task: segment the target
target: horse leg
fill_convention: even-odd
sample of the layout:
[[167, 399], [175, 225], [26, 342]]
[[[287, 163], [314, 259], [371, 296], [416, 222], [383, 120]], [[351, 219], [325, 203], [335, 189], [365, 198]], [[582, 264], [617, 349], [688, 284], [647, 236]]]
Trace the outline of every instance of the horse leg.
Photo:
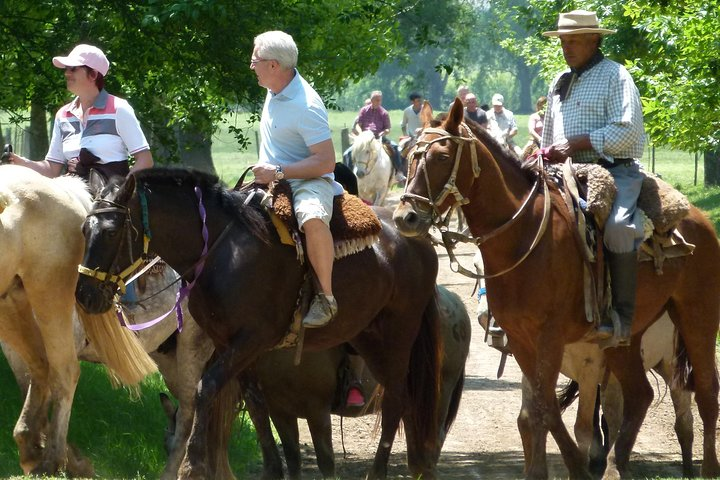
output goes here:
[[[718, 374], [715, 362], [715, 339], [717, 335], [717, 305], [713, 302], [712, 308], [702, 309], [707, 300], [696, 299], [692, 301], [687, 301], [680, 305], [676, 302], [669, 311], [670, 315], [679, 331], [686, 348], [692, 369], [695, 391], [695, 399], [699, 413], [703, 423], [703, 458], [701, 472], [702, 477], [711, 478], [720, 477], [720, 469], [716, 449], [716, 436], [718, 416], [718, 394], [720, 387], [718, 383]], [[700, 324], [699, 319], [703, 319], [706, 325]], [[708, 294], [702, 290], [703, 295]]]
[[614, 447], [621, 427], [623, 416], [623, 396], [621, 386], [617, 379], [614, 375], [610, 375], [606, 386], [601, 392], [601, 400], [604, 417], [608, 427], [608, 434], [607, 445], [610, 450], [603, 478], [610, 479], [619, 479], [620, 475], [616, 463], [615, 458]]
[[307, 419], [309, 429], [312, 437], [318, 465], [324, 479], [332, 479], [336, 478], [333, 446], [332, 441], [332, 425], [331, 416], [329, 410], [322, 412], [320, 415], [315, 415]]
[[52, 396], [52, 414], [41, 465], [34, 469], [33, 473], [41, 474], [46, 473], [51, 474], [66, 466], [68, 453], [67, 436], [73, 399], [80, 374], [80, 369], [75, 348], [72, 319], [75, 306], [74, 301], [74, 283], [68, 293], [57, 292], [55, 296], [38, 296], [27, 286], [29, 298], [37, 297], [32, 302], [48, 359], [49, 371], [48, 379]]
[[[161, 480], [173, 480], [177, 478], [178, 470], [185, 453], [185, 447], [191, 430], [194, 413], [194, 399], [196, 387], [201, 377], [205, 365], [214, 350], [212, 343], [192, 318], [187, 315], [183, 331], [177, 334], [177, 345], [173, 352], [166, 354], [155, 352], [150, 356], [155, 360], [168, 388], [178, 402], [177, 410], [173, 412], [174, 433], [167, 445], [168, 451], [168, 458], [164, 469], [160, 476]], [[227, 452], [217, 452], [219, 456]]]
[[20, 465], [26, 475], [40, 463], [42, 456], [42, 437], [47, 427], [50, 392], [48, 385], [49, 369], [44, 347], [31, 310], [22, 289], [12, 289], [0, 303], [0, 318], [2, 325], [1, 333], [4, 342], [3, 346], [8, 347], [8, 360], [13, 369], [23, 394], [24, 404], [13, 431], [13, 435], [19, 450]]
[[382, 399], [381, 434], [380, 440], [371, 469], [366, 476], [366, 480], [372, 480], [385, 479], [387, 476], [387, 466], [397, 430], [402, 417], [403, 405], [403, 400], [406, 396], [404, 393], [404, 387], [386, 388]]
[[692, 446], [694, 441], [693, 418], [691, 406], [692, 397], [690, 392], [682, 386], [679, 386], [673, 382], [673, 373], [674, 367], [671, 361], [664, 359], [653, 369], [660, 374], [670, 389], [670, 393], [676, 417], [674, 427], [681, 450], [683, 470], [683, 477], [690, 478], [694, 477], [693, 461], [692, 454]]
[[247, 411], [254, 426], [263, 457], [263, 469], [262, 480], [280, 480], [284, 478], [282, 460], [273, 435], [270, 420], [270, 415], [261, 390], [254, 376], [246, 375], [245, 373], [240, 376], [242, 393]]
[[574, 432], [577, 443], [585, 464], [589, 466], [589, 456], [591, 447], [593, 443], [595, 408], [597, 400], [597, 387], [599, 380], [593, 375], [583, 375], [578, 379], [579, 391], [578, 408], [574, 428]]
[[[210, 362], [198, 385], [195, 397], [195, 413], [185, 455], [180, 467], [178, 477], [185, 479], [206, 479], [214, 477], [213, 466], [208, 464], [210, 441], [217, 442], [215, 438], [210, 439], [213, 425], [223, 429], [231, 428], [232, 419], [229, 410], [234, 410], [233, 405], [238, 401], [234, 396], [238, 393], [233, 391], [230, 384], [241, 374], [260, 353], [264, 346], [272, 343], [272, 339], [264, 339], [260, 333], [252, 331], [241, 331], [231, 340], [230, 345], [221, 352], [216, 350], [216, 356]], [[193, 311], [193, 316], [197, 319], [197, 313]]]
[[533, 393], [531, 383], [523, 373], [521, 383], [521, 408], [517, 420], [518, 429], [521, 437], [524, 455], [524, 473], [527, 474], [529, 470], [533, 455], [532, 446], [532, 428], [530, 418], [530, 411], [533, 401]]
[[609, 455], [608, 464], [615, 464], [620, 475], [624, 476], [627, 472], [630, 455], [645, 416], [653, 398], [653, 391], [648, 381], [644, 368], [640, 351], [642, 342], [636, 340], [628, 347], [606, 349], [606, 359], [608, 367], [618, 380], [622, 388], [623, 408], [623, 420], [615, 443], [614, 454]]
[[564, 349], [560, 339], [552, 332], [542, 332], [536, 344], [542, 347], [535, 355], [528, 355], [526, 351], [519, 354], [520, 348], [513, 348], [516, 359], [530, 380], [533, 393], [533, 400], [530, 411], [530, 422], [532, 434], [532, 456], [527, 474], [528, 478], [546, 479], [548, 475], [546, 453], [546, 444], [548, 431], [552, 434], [560, 450], [571, 478], [590, 478], [586, 461], [562, 421], [561, 414], [555, 391]]
[[287, 465], [288, 473], [288, 477], [292, 480], [299, 480], [301, 477], [301, 455], [299, 445], [299, 438], [298, 421], [297, 417], [289, 415], [280, 412], [276, 412], [270, 415], [280, 438]]

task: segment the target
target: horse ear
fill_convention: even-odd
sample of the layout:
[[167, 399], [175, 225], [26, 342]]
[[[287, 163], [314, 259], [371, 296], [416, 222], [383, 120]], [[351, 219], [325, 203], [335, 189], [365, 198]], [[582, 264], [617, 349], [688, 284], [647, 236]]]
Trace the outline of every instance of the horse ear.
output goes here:
[[462, 102], [457, 96], [449, 112], [446, 121], [445, 119], [444, 129], [450, 133], [457, 134], [458, 132], [458, 126], [463, 122], [464, 118], [464, 107]]
[[91, 195], [95, 198], [99, 195], [106, 186], [106, 182], [104, 176], [98, 173], [97, 169], [90, 169], [88, 180], [89, 187]]
[[136, 189], [136, 180], [134, 174], [129, 174], [126, 178], [125, 182], [121, 185], [120, 190], [116, 197], [116, 202], [122, 204], [127, 204], [134, 193]]

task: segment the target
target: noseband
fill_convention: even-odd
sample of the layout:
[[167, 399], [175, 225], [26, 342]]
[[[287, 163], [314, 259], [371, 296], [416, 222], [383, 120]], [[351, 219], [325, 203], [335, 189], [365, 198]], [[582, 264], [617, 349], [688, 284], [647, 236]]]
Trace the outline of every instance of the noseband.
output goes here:
[[[424, 177], [428, 196], [424, 197], [407, 191], [410, 182], [409, 178], [400, 201], [409, 202], [417, 212], [420, 205], [426, 205], [432, 213], [432, 225], [440, 230], [442, 241], [437, 243], [442, 243], [448, 253], [452, 271], [477, 279], [498, 277], [512, 270], [525, 260], [535, 248], [545, 232], [549, 218], [551, 201], [542, 166], [531, 191], [515, 214], [504, 224], [485, 235], [473, 238], [458, 232], [449, 231], [448, 228], [452, 214], [457, 207], [468, 204], [470, 200], [461, 193], [457, 187], [456, 180], [464, 146], [470, 143], [471, 162], [473, 177], [471, 185], [479, 177], [481, 170], [479, 165], [476, 147], [483, 149], [485, 154], [492, 157], [491, 153], [483, 143], [473, 135], [470, 129], [464, 122], [459, 126], [468, 133], [469, 137], [454, 135], [440, 128], [426, 128], [412, 153], [413, 161], [417, 161], [416, 173], [421, 161], [424, 165]], [[529, 248], [521, 258], [508, 268], [490, 275], [480, 275], [472, 272], [462, 266], [457, 260], [453, 251], [457, 243], [473, 243], [478, 246], [508, 229], [519, 217], [531, 203], [538, 191], [541, 184], [543, 188], [544, 199], [542, 219], [535, 236]], [[441, 193], [434, 200], [431, 191], [427, 163], [428, 150], [433, 144], [442, 141], [451, 141], [457, 144], [457, 148], [452, 171]], [[451, 194], [455, 200], [443, 219], [440, 207]], [[440, 135], [432, 140], [423, 139], [427, 133]], [[543, 163], [542, 154], [535, 157], [537, 163]]]
[[[406, 182], [405, 191], [399, 200], [410, 203], [417, 211], [420, 205], [426, 205], [433, 213], [433, 225], [440, 227], [446, 227], [449, 223], [452, 213], [457, 207], [467, 204], [470, 200], [462, 195], [457, 186], [456, 181], [464, 146], [470, 143], [471, 163], [473, 171], [473, 181], [480, 176], [480, 169], [476, 150], [472, 144], [476, 142], [480, 143], [464, 123], [460, 125], [470, 136], [464, 137], [451, 134], [445, 130], [438, 128], [426, 128], [417, 142], [412, 153], [413, 161], [419, 162], [414, 171], [418, 169], [421, 161], [424, 165], [424, 178], [428, 194], [426, 198], [407, 191], [410, 181]], [[427, 155], [431, 145], [444, 141], [451, 141], [457, 144], [457, 148], [452, 171], [442, 190], [437, 197], [433, 199], [427, 165]], [[451, 194], [456, 199], [443, 220], [440, 207]], [[429, 140], [425, 140], [426, 134], [435, 134], [439, 137]]]
[[[137, 231], [133, 225], [129, 208], [106, 199], [98, 200], [111, 206], [101, 208], [95, 208], [87, 214], [88, 218], [103, 213], [117, 213], [125, 216], [121, 233], [122, 237], [115, 256], [108, 272], [100, 271], [98, 267], [90, 269], [82, 265], [77, 266], [79, 273], [96, 279], [119, 290], [123, 295], [126, 291], [126, 280], [133, 272], [137, 270], [148, 257], [148, 251], [151, 235], [147, 218], [147, 199], [143, 191], [138, 189], [138, 194], [142, 206], [144, 231], [143, 236], [143, 253], [137, 260], [133, 261], [132, 249], [133, 231], [137, 237]], [[129, 266], [117, 274], [110, 273], [117, 268], [124, 241], [128, 245], [128, 257], [132, 262]]]

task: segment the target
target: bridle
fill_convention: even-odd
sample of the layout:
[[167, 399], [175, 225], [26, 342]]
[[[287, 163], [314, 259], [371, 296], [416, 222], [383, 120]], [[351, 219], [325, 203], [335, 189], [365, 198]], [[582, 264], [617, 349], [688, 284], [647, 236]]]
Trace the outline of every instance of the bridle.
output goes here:
[[[137, 231], [133, 225], [129, 207], [124, 206], [107, 199], [100, 199], [97, 201], [110, 206], [99, 208], [94, 208], [88, 213], [87, 217], [95, 216], [106, 213], [115, 213], [125, 216], [121, 232], [121, 239], [117, 251], [108, 271], [102, 271], [98, 267], [91, 269], [83, 265], [78, 266], [79, 273], [98, 280], [107, 286], [114, 287], [113, 291], [119, 290], [123, 295], [126, 291], [126, 281], [145, 261], [148, 257], [148, 252], [151, 235], [149, 228], [144, 228], [143, 239], [143, 252], [136, 260], [132, 261], [133, 257], [132, 250], [133, 233], [137, 236]], [[131, 260], [131, 264], [119, 273], [115, 274], [110, 273], [117, 270], [124, 242], [128, 245], [128, 256]], [[145, 194], [138, 189], [138, 193], [144, 213], [147, 211], [147, 200]], [[147, 223], [147, 215], [143, 214], [143, 224]]]
[[[444, 245], [448, 253], [452, 271], [476, 279], [485, 279], [498, 277], [512, 270], [525, 260], [536, 247], [545, 232], [549, 218], [551, 201], [543, 168], [538, 168], [539, 173], [530, 192], [514, 215], [505, 223], [487, 234], [477, 237], [472, 237], [448, 229], [452, 214], [456, 208], [469, 203], [470, 199], [464, 196], [457, 187], [456, 180], [465, 145], [469, 145], [473, 176], [469, 190], [481, 172], [478, 157], [477, 148], [481, 149], [485, 155], [492, 157], [491, 153], [483, 143], [473, 135], [470, 129], [464, 122], [459, 127], [468, 133], [467, 137], [451, 134], [442, 128], [426, 128], [423, 132], [411, 154], [413, 163], [417, 162], [414, 172], [423, 164], [424, 179], [427, 192], [427, 198], [407, 191], [411, 178], [408, 179], [401, 201], [410, 203], [416, 211], [422, 211], [421, 206], [426, 206], [425, 211], [431, 211], [431, 222], [440, 232], [442, 240], [435, 243]], [[528, 250], [511, 266], [499, 272], [487, 275], [475, 273], [463, 267], [457, 260], [453, 250], [458, 242], [473, 243], [478, 246], [495, 237], [510, 228], [531, 203], [538, 191], [542, 184], [544, 198], [542, 219], [534, 238]], [[441, 141], [453, 141], [457, 146], [452, 170], [442, 190], [437, 196], [433, 198], [427, 164], [427, 157], [430, 146]], [[443, 219], [441, 207], [449, 196], [453, 196], [454, 202]], [[430, 140], [425, 140], [426, 134], [434, 134], [439, 136]], [[542, 164], [542, 155], [537, 155], [535, 161]]]
[[[369, 155], [366, 160], [360, 161], [353, 157], [353, 160], [356, 165], [359, 164], [364, 166], [365, 172], [366, 175], [371, 172], [377, 163], [380, 157], [383, 153], [383, 146], [382, 141], [376, 141], [376, 139], [373, 139], [370, 145], [370, 151], [374, 153], [373, 155]], [[377, 142], [379, 146], [375, 144]]]
[[[88, 217], [104, 213], [118, 213], [125, 216], [121, 241], [109, 270], [105, 272], [99, 270], [99, 266], [93, 270], [79, 264], [78, 269], [80, 273], [99, 280], [107, 288], [115, 288], [111, 291], [119, 290], [124, 294], [126, 290], [126, 279], [144, 263], [148, 257], [149, 243], [152, 237], [149, 225], [149, 216], [147, 204], [147, 197], [143, 188], [138, 188], [136, 192], [140, 201], [143, 229], [143, 251], [140, 257], [133, 261], [132, 248], [132, 233], [137, 231], [132, 223], [130, 208], [105, 199], [98, 200], [111, 206], [94, 209], [88, 213]], [[181, 303], [189, 294], [203, 270], [206, 260], [227, 235], [234, 223], [230, 222], [216, 239], [212, 246], [208, 248], [209, 233], [207, 226], [207, 213], [202, 198], [202, 191], [197, 185], [194, 189], [198, 202], [198, 209], [202, 223], [203, 248], [200, 257], [185, 273], [180, 275], [178, 281], [182, 279], [191, 272], [195, 272], [192, 281], [183, 283], [176, 296], [176, 303], [168, 312], [153, 320], [141, 324], [125, 325], [132, 330], [142, 330], [158, 323], [175, 310], [178, 323], [178, 331], [182, 331], [183, 317]], [[118, 274], [111, 274], [117, 267], [124, 240], [127, 240], [131, 265]], [[254, 196], [254, 192], [245, 199], [246, 206]], [[118, 311], [119, 320], [124, 324], [122, 312]], [[175, 281], [163, 289], [168, 289]]]

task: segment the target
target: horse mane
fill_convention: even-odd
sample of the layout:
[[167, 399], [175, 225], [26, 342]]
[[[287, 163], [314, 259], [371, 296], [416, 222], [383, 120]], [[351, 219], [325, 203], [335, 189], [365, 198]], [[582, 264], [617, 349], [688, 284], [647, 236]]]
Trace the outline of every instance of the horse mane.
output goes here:
[[230, 190], [216, 175], [190, 168], [170, 167], [161, 167], [142, 170], [134, 174], [137, 182], [151, 187], [155, 185], [192, 188], [198, 186], [201, 190], [205, 204], [215, 204], [225, 213], [249, 228], [252, 233], [267, 242], [268, 230], [264, 211], [259, 202], [259, 198], [246, 204], [246, 200], [250, 192]]
[[538, 168], [534, 162], [526, 162], [519, 159], [508, 149], [503, 147], [493, 136], [488, 130], [476, 122], [466, 118], [464, 121], [465, 124], [480, 142], [484, 144], [493, 156], [496, 161], [501, 161], [518, 169], [530, 182], [534, 181], [538, 174]]

